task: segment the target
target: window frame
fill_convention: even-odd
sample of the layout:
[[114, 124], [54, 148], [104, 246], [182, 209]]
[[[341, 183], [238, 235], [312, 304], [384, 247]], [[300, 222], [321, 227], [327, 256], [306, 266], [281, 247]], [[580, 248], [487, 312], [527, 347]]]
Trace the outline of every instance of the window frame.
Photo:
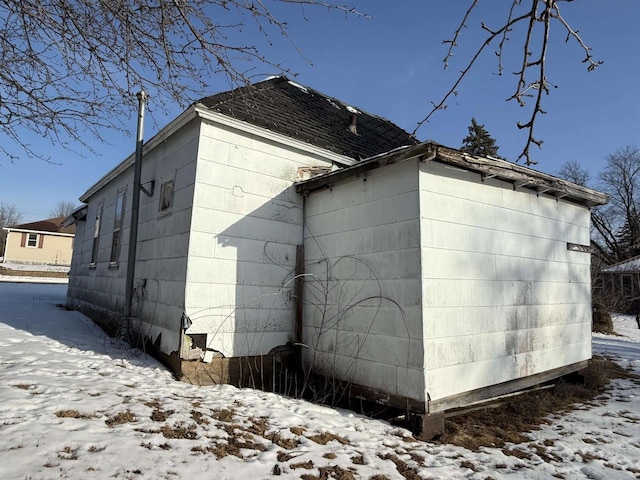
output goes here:
[[90, 262], [89, 264], [90, 268], [95, 268], [98, 262], [99, 241], [100, 237], [101, 226], [103, 213], [104, 201], [102, 201], [96, 206], [96, 211], [94, 224], [92, 246]]
[[[175, 171], [161, 177], [159, 192], [158, 209], [158, 216], [161, 217], [171, 215], [173, 209], [175, 198], [175, 180], [176, 174]], [[171, 198], [166, 198], [168, 194]], [[171, 193], [167, 193], [168, 190]]]
[[116, 200], [114, 214], [114, 219], [112, 235], [112, 240], [109, 264], [110, 268], [117, 268], [119, 265], [119, 260], [122, 243], [123, 228], [126, 205], [126, 194], [127, 188], [125, 187], [118, 190]]
[[[40, 235], [36, 233], [27, 233], [27, 239], [26, 237], [25, 247], [28, 248], [39, 248], [39, 237]], [[33, 236], [33, 245], [31, 245], [32, 238]]]

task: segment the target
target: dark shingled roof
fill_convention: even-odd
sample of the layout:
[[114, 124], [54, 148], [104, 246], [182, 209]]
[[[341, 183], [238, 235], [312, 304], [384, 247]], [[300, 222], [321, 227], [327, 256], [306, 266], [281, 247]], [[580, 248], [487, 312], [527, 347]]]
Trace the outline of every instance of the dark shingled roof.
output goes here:
[[[373, 115], [309, 88], [293, 82], [282, 75], [245, 87], [203, 98], [198, 102], [214, 111], [290, 137], [354, 159], [363, 159], [389, 151], [402, 146], [416, 145], [418, 142], [414, 137], [386, 119]], [[354, 119], [354, 111], [358, 111], [355, 117], [356, 135], [349, 128]]]
[[36, 231], [57, 233], [74, 234], [75, 232], [75, 225], [64, 227], [61, 225], [65, 217], [56, 217], [49, 219], [17, 225], [14, 225], [8, 228], [12, 229], [29, 230]]

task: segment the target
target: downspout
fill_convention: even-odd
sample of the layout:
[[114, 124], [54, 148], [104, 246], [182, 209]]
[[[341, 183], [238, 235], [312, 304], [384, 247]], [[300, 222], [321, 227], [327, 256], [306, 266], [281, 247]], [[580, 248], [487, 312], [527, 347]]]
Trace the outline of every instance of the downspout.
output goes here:
[[130, 227], [125, 293], [125, 316], [130, 318], [131, 314], [133, 296], [138, 228], [141, 181], [142, 152], [143, 146], [144, 111], [146, 101], [148, 97], [147, 93], [143, 89], [137, 94], [138, 102], [138, 111], [137, 134], [134, 167], [134, 173]]
[[295, 277], [294, 289], [296, 301], [295, 310], [295, 325], [294, 334], [295, 356], [295, 367], [303, 371], [302, 364], [303, 327], [304, 307], [304, 242], [306, 223], [306, 206], [307, 194], [303, 192], [302, 197], [302, 239], [303, 243], [297, 247], [296, 254]]

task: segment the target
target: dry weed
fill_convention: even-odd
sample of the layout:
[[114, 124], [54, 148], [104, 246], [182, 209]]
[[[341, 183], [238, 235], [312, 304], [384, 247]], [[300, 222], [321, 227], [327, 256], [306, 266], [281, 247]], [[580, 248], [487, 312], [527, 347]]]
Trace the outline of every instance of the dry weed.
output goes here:
[[290, 453], [283, 451], [279, 451], [277, 454], [277, 461], [282, 463], [290, 460], [297, 457], [299, 455], [294, 455]]
[[270, 441], [276, 445], [280, 447], [288, 450], [292, 450], [299, 445], [299, 439], [287, 438], [282, 437], [279, 433], [270, 433], [272, 434], [267, 434], [264, 438]]
[[28, 390], [34, 388], [36, 387], [34, 385], [26, 384], [17, 384], [13, 385], [10, 385], [14, 388], [25, 390]]
[[68, 409], [70, 410], [60, 410], [56, 412], [55, 413], [56, 416], [60, 418], [71, 418], [84, 419], [88, 419], [93, 417], [92, 415], [88, 415], [82, 414], [78, 411], [73, 409]]
[[502, 448], [506, 443], [520, 444], [531, 440], [526, 434], [538, 428], [542, 424], [549, 422], [549, 415], [562, 413], [574, 408], [576, 404], [586, 405], [602, 393], [610, 380], [618, 378], [638, 378], [638, 376], [621, 367], [611, 360], [601, 357], [595, 356], [586, 370], [580, 373], [584, 376], [584, 384], [561, 380], [551, 388], [523, 393], [503, 400], [501, 404], [447, 419], [445, 432], [438, 441], [464, 447], [475, 452], [482, 446]]
[[108, 426], [112, 427], [118, 425], [126, 423], [131, 423], [136, 422], [136, 417], [131, 411], [127, 410], [119, 413], [112, 417], [108, 418], [105, 422]]
[[329, 442], [334, 440], [344, 445], [350, 444], [347, 440], [339, 436], [329, 432], [324, 432], [324, 433], [316, 435], [305, 437], [318, 444], [325, 445]]
[[193, 440], [197, 438], [196, 427], [195, 425], [188, 425], [181, 423], [179, 423], [173, 426], [163, 425], [160, 430], [165, 438], [174, 439], [186, 439]]
[[76, 452], [77, 454], [77, 449], [73, 449], [69, 446], [65, 446], [63, 450], [59, 451], [57, 455], [59, 459], [68, 460], [77, 460], [78, 458]]
[[353, 473], [340, 467], [336, 465], [337, 466], [330, 466], [320, 467], [319, 470], [320, 476], [317, 476], [308, 474], [304, 474], [299, 477], [303, 480], [327, 480], [332, 478], [338, 480], [355, 480]]
[[191, 418], [198, 424], [209, 424], [209, 419], [204, 416], [204, 414], [196, 410], [192, 410], [191, 413]]
[[229, 422], [233, 421], [233, 417], [236, 411], [229, 409], [217, 409], [212, 411], [213, 412], [209, 415], [213, 418], [221, 422]]
[[405, 462], [396, 455], [390, 454], [385, 455], [379, 455], [379, 458], [386, 460], [391, 460], [396, 466], [398, 473], [408, 480], [423, 480], [415, 468], [411, 467]]
[[308, 461], [299, 463], [291, 464], [290, 467], [292, 469], [298, 469], [300, 468], [309, 470], [314, 468], [314, 466], [313, 461], [309, 460]]
[[467, 460], [460, 462], [460, 466], [463, 468], [466, 468], [471, 470], [475, 472], [479, 471], [478, 470], [474, 463], [470, 461], [465, 461]]
[[520, 459], [524, 459], [529, 460], [532, 458], [532, 454], [523, 450], [519, 449], [506, 449], [506, 448], [501, 451], [507, 456], [512, 456]]
[[157, 408], [155, 409], [154, 409], [150, 417], [151, 420], [157, 422], [162, 422], [164, 421], [175, 412], [172, 410], [165, 411], [161, 409]]

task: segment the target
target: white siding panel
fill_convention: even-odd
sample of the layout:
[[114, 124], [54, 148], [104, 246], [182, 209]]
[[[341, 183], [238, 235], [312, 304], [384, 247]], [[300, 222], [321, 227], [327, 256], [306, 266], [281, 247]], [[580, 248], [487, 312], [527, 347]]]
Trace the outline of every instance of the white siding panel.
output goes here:
[[[170, 354], [179, 350], [181, 320], [184, 304], [187, 256], [199, 131], [199, 123], [193, 120], [144, 156], [142, 166], [142, 183], [148, 188], [152, 180], [157, 183], [152, 197], [142, 194], [140, 200], [137, 255], [132, 312], [137, 318], [133, 325], [138, 327], [138, 333], [152, 342], [159, 342], [161, 351]], [[129, 243], [129, 227], [131, 219], [133, 168], [129, 168], [88, 199], [87, 221], [80, 224], [84, 230], [81, 243], [76, 243], [74, 251], [74, 275], [70, 277], [69, 303], [93, 314], [116, 318], [124, 313], [126, 274]], [[124, 224], [118, 265], [110, 265], [110, 258], [116, 197], [122, 187], [126, 188]], [[171, 214], [163, 217], [158, 216], [160, 183], [162, 176], [169, 173], [175, 174], [174, 202]], [[98, 255], [95, 267], [89, 266], [91, 254], [96, 206], [103, 201], [103, 215], [100, 231]]]
[[302, 199], [292, 185], [298, 175], [298, 168], [312, 166], [330, 166], [331, 162], [326, 159], [231, 129], [203, 122], [194, 193], [195, 202], [191, 226], [192, 238], [187, 273], [187, 313], [191, 321], [187, 334], [206, 334], [208, 347], [228, 356], [267, 354], [272, 348], [292, 340], [294, 300], [292, 293], [297, 246], [303, 243]]
[[525, 188], [514, 189], [512, 185], [494, 180], [483, 182], [477, 174], [465, 174], [432, 162], [421, 167], [420, 179], [422, 280], [426, 377], [426, 389], [433, 400], [578, 362], [591, 357], [587, 347], [590, 329], [590, 291], [589, 254], [567, 250], [567, 242], [588, 244], [589, 212], [586, 208], [541, 195]]
[[308, 346], [305, 359], [323, 373], [395, 395], [424, 400], [424, 380], [421, 373], [424, 363], [422, 334], [423, 330], [421, 310], [422, 288], [420, 263], [419, 208], [417, 185], [417, 161], [409, 161], [368, 172], [366, 177], [353, 178], [336, 185], [330, 190], [313, 193], [307, 198], [305, 243], [306, 271], [316, 280], [305, 283], [304, 341]]

